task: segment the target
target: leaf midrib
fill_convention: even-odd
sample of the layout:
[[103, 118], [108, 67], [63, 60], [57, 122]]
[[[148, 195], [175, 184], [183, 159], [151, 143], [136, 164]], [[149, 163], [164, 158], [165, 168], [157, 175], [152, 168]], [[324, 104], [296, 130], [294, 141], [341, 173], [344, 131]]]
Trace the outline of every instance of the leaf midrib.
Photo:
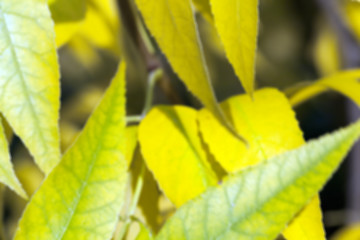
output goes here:
[[[0, 15], [4, 22], [4, 25], [5, 37], [8, 44], [8, 48], [10, 48], [10, 50], [15, 68], [17, 72], [17, 74], [20, 78], [21, 87], [24, 93], [26, 100], [27, 100], [25, 104], [29, 106], [30, 110], [32, 116], [35, 121], [35, 125], [37, 129], [41, 129], [39, 125], [39, 119], [35, 113], [35, 109], [31, 100], [31, 98], [27, 88], [25, 77], [19, 62], [15, 47], [12, 39], [11, 34], [7, 25], [6, 14], [6, 10], [5, 12], [1, 3], [0, 8]], [[40, 130], [41, 131], [36, 131], [40, 137], [42, 146], [45, 151], [42, 155], [47, 154], [48, 150], [43, 132]], [[36, 155], [36, 152], [32, 154]]]

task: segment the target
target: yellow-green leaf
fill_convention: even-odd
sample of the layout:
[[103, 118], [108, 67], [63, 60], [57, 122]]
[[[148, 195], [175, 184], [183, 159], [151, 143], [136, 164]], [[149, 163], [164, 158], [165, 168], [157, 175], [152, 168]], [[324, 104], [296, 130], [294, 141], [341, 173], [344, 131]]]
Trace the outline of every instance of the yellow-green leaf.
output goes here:
[[[222, 109], [229, 119], [233, 119], [233, 124], [238, 131], [242, 131], [243, 135], [249, 144], [249, 148], [231, 135], [221, 126], [217, 122], [209, 113], [205, 108], [199, 112], [199, 118], [200, 128], [205, 141], [218, 162], [229, 172], [235, 172], [241, 169], [258, 163], [292, 149], [299, 147], [305, 143], [295, 115], [287, 98], [279, 90], [269, 88], [260, 90], [255, 92], [252, 99], [249, 95], [243, 95], [232, 97], [221, 104]], [[289, 240], [293, 240], [296, 235], [302, 239], [304, 233], [298, 231], [301, 224], [306, 220], [312, 227], [306, 229], [306, 233], [311, 235], [323, 231], [319, 200], [316, 208], [313, 204], [297, 217], [290, 226], [285, 233], [285, 237]], [[318, 240], [324, 239], [324, 236], [318, 235]]]
[[34, 157], [36, 162], [45, 173], [49, 173], [52, 168], [59, 162], [60, 158], [58, 125], [59, 109], [59, 75], [53, 26], [46, 0], [0, 0], [0, 7], [0, 110], [16, 133], [26, 145]]
[[317, 81], [312, 84], [303, 85], [296, 88], [296, 87], [291, 89], [291, 93], [287, 95], [289, 95], [290, 101], [293, 106], [298, 105], [303, 102], [308, 100], [315, 96], [328, 90], [336, 91], [344, 95], [349, 98], [353, 101], [360, 106], [360, 70], [349, 70], [347, 71], [339, 72], [333, 75], [324, 78]]
[[215, 24], [225, 49], [226, 54], [242, 84], [247, 93], [252, 94], [254, 90], [255, 66], [255, 60], [257, 45], [258, 23], [258, 0], [210, 0], [213, 15]]
[[229, 119], [231, 119], [236, 130], [240, 131], [249, 144], [249, 147], [234, 137], [212, 117], [206, 109], [202, 109], [198, 114], [201, 132], [205, 141], [208, 145], [211, 153], [214, 155], [216, 160], [229, 172], [234, 172], [246, 167], [256, 164], [263, 160], [291, 149], [298, 147], [304, 143], [303, 137], [294, 113], [287, 99], [282, 93], [275, 89], [266, 88], [255, 92], [252, 99], [249, 95], [241, 95], [233, 97], [221, 103], [221, 107]]
[[312, 141], [298, 149], [280, 155], [238, 173], [231, 177], [220, 186], [211, 188], [199, 197], [189, 202], [179, 209], [165, 225], [156, 239], [237, 239], [275, 239], [300, 209], [319, 191], [337, 168], [351, 147], [360, 135], [360, 122], [357, 123], [337, 132], [323, 137], [318, 140]]
[[217, 178], [206, 158], [206, 154], [202, 147], [201, 140], [199, 136], [197, 122], [197, 114], [196, 110], [182, 106], [159, 106], [152, 109], [140, 124], [139, 131], [139, 139], [143, 156], [148, 167], [152, 172], [160, 187], [168, 198], [177, 206], [179, 206], [198, 195], [206, 190], [206, 188], [217, 183]]
[[90, 118], [81, 134], [74, 144], [65, 154], [62, 160], [47, 177], [40, 188], [35, 194], [27, 207], [19, 225], [15, 239], [35, 239], [39, 240], [58, 239], [110, 239], [117, 223], [120, 210], [123, 204], [127, 177], [127, 162], [125, 158], [126, 147], [125, 141], [125, 65], [123, 63], [100, 104]]
[[195, 23], [193, 11], [191, 5], [190, 0], [136, 0], [137, 6], [141, 12], [147, 26], [169, 61], [173, 69], [179, 76], [192, 93], [201, 100], [201, 101], [224, 125], [228, 126], [218, 105], [211, 85], [209, 79], [209, 74], [205, 62]]
[[10, 159], [10, 155], [8, 150], [8, 146], [6, 136], [0, 118], [0, 182], [6, 185], [11, 189], [15, 191], [17, 194], [26, 199], [27, 195], [23, 189], [21, 185], [14, 172]]

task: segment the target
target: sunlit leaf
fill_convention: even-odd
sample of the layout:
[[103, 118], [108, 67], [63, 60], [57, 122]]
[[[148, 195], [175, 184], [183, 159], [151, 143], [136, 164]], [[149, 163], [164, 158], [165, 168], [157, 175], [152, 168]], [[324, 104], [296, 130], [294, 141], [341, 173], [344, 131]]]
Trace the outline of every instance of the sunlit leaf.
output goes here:
[[153, 238], [151, 232], [145, 227], [147, 226], [145, 226], [141, 223], [139, 223], [140, 230], [138, 236], [137, 234], [136, 240], [152, 240]]
[[349, 127], [315, 141], [310, 142], [304, 146], [268, 160], [238, 173], [231, 177], [220, 186], [212, 188], [194, 200], [190, 201], [178, 210], [174, 215], [165, 225], [156, 239], [274, 239], [284, 229], [286, 225], [294, 216], [323, 186], [337, 168], [353, 144], [360, 137], [360, 121]]
[[205, 141], [208, 145], [211, 153], [214, 155], [216, 160], [229, 172], [234, 172], [246, 167], [259, 163], [261, 161], [279, 154], [291, 149], [298, 147], [304, 143], [303, 137], [294, 113], [287, 99], [282, 93], [275, 89], [270, 89], [266, 88], [255, 92], [252, 99], [249, 95], [241, 95], [233, 97], [220, 104], [224, 112], [232, 121], [235, 128], [242, 133], [242, 134], [249, 143], [248, 147], [225, 130], [209, 113], [205, 108], [198, 113], [201, 132]]
[[139, 139], [142, 153], [148, 167], [152, 172], [160, 187], [171, 201], [177, 206], [179, 206], [198, 195], [206, 190], [206, 188], [217, 183], [217, 179], [206, 158], [206, 154], [202, 147], [200, 138], [198, 132], [197, 119], [197, 114], [196, 110], [182, 106], [169, 107], [171, 106], [160, 106], [153, 108], [141, 123], [139, 129]]
[[169, 61], [173, 69], [179, 76], [192, 93], [199, 98], [204, 105], [225, 125], [228, 126], [217, 103], [211, 84], [210, 84], [208, 71], [205, 62], [195, 23], [193, 11], [189, 0], [177, 1], [179, 0], [136, 0], [137, 6], [141, 12], [147, 26]]
[[125, 65], [123, 63], [100, 104], [88, 121], [84, 129], [74, 144], [65, 154], [62, 160], [48, 176], [27, 207], [19, 225], [15, 238], [16, 239], [110, 239], [112, 233], [118, 220], [120, 209], [123, 204], [127, 175], [127, 162], [125, 158], [126, 147], [125, 141]]
[[308, 100], [315, 96], [328, 90], [333, 90], [338, 92], [344, 95], [349, 98], [353, 101], [360, 106], [360, 70], [349, 70], [347, 71], [343, 71], [317, 81], [312, 84], [308, 84], [304, 86], [300, 86], [297, 88], [291, 89], [291, 93], [287, 95], [289, 95], [290, 101], [293, 106], [298, 105], [303, 102]]
[[324, 228], [322, 222], [322, 214], [320, 206], [320, 200], [318, 196], [315, 196], [311, 201], [296, 217], [283, 232], [284, 237], [288, 240], [326, 240], [325, 235]]
[[358, 1], [344, 1], [345, 7], [345, 12], [344, 16], [346, 17], [348, 21], [346, 22], [349, 24], [353, 31], [356, 35], [359, 40], [360, 40], [360, 14], [359, 16], [360, 8], [360, 2]]
[[[275, 89], [262, 89], [254, 93], [253, 99], [248, 95], [242, 95], [233, 97], [223, 102], [221, 106], [228, 118], [233, 120], [233, 124], [243, 135], [249, 144], [249, 148], [231, 135], [204, 109], [199, 112], [199, 121], [202, 134], [211, 151], [222, 166], [229, 172], [235, 172], [241, 169], [258, 163], [292, 149], [299, 147], [305, 143], [300, 129], [294, 113], [288, 100], [282, 93]], [[322, 218], [319, 201], [317, 201], [317, 207], [312, 206], [305, 208], [305, 213], [301, 213], [292, 223], [285, 233], [285, 237], [289, 240], [298, 239], [303, 239], [303, 232], [299, 232], [299, 229], [305, 220], [311, 226], [305, 230], [307, 234], [317, 233], [323, 231], [322, 222]], [[317, 234], [319, 240], [325, 237]], [[300, 238], [292, 238], [297, 235]]]
[[10, 155], [9, 153], [7, 141], [3, 127], [0, 118], [0, 182], [6, 185], [13, 190], [23, 198], [27, 198], [27, 196], [21, 185], [14, 172], [10, 159]]
[[257, 45], [258, 23], [258, 0], [249, 0], [245, 1], [237, 0], [210, 0], [212, 11], [214, 18], [214, 22], [224, 46], [226, 54], [242, 84], [247, 93], [252, 94], [254, 90], [255, 66], [255, 60]]
[[1, 0], [0, 6], [0, 110], [14, 130], [28, 148], [42, 170], [47, 173], [57, 164], [60, 158], [58, 124], [59, 96], [59, 72], [58, 68], [53, 25], [47, 5], [47, 0]]

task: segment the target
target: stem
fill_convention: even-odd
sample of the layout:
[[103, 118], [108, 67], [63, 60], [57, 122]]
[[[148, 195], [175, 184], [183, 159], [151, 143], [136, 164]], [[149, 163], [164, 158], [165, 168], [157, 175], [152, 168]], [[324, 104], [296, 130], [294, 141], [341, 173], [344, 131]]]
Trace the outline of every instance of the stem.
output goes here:
[[143, 117], [140, 115], [136, 115], [132, 116], [127, 116], [126, 118], [126, 122], [127, 124], [134, 123], [139, 123], [142, 119]]
[[146, 115], [151, 108], [153, 102], [154, 94], [154, 88], [157, 81], [163, 76], [163, 72], [162, 69], [156, 69], [149, 74], [147, 90], [146, 91], [146, 95], [144, 107], [142, 114], [144, 116]]
[[141, 170], [138, 178], [137, 181], [134, 194], [129, 210], [125, 219], [124, 225], [122, 227], [116, 239], [117, 240], [122, 240], [124, 237], [126, 233], [131, 222], [131, 218], [134, 214], [140, 198], [144, 182], [145, 169], [145, 165], [142, 161], [141, 163]]

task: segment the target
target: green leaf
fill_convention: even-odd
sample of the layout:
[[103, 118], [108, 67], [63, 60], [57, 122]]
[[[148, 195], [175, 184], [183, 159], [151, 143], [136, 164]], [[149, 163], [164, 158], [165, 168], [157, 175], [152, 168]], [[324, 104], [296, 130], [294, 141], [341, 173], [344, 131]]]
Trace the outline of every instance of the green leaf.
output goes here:
[[[214, 155], [217, 161], [229, 172], [235, 172], [246, 167], [253, 165], [270, 158], [303, 145], [305, 142], [294, 113], [288, 100], [284, 94], [275, 89], [265, 88], [254, 92], [253, 99], [248, 95], [241, 95], [232, 97], [222, 103], [221, 106], [228, 118], [233, 120], [233, 124], [243, 135], [250, 145], [247, 147], [241, 142], [226, 131], [209, 113], [206, 109], [201, 110], [198, 114], [201, 132], [210, 150]], [[321, 212], [318, 199], [308, 208], [304, 208], [304, 213], [299, 214], [286, 231], [285, 236], [288, 240], [301, 239], [307, 239], [304, 233], [311, 235], [315, 235], [317, 240], [324, 239]], [[306, 231], [298, 231], [303, 226], [307, 226]]]
[[34, 157], [36, 162], [44, 172], [48, 173], [60, 161], [59, 139], [58, 122], [60, 101], [59, 75], [53, 26], [46, 0], [0, 0], [0, 7], [0, 110], [16, 133], [26, 145]]
[[129, 126], [125, 128], [126, 146], [126, 154], [125, 154], [127, 162], [128, 162], [128, 166], [130, 166], [133, 159], [135, 150], [137, 146], [138, 138], [138, 126]]
[[139, 126], [139, 139], [143, 156], [147, 165], [167, 197], [177, 206], [179, 206], [203, 192], [209, 187], [217, 183], [217, 178], [211, 167], [207, 161], [206, 154], [202, 146], [201, 140], [198, 133], [197, 118], [197, 114], [196, 110], [182, 106], [159, 106], [152, 109]]
[[7, 141], [3, 126], [0, 118], [0, 182], [3, 183], [13, 190], [20, 196], [26, 199], [27, 195], [23, 189], [21, 185], [14, 172], [10, 159], [10, 154], [9, 154]]
[[247, 93], [252, 94], [254, 90], [255, 64], [255, 60], [257, 45], [258, 23], [258, 0], [249, 0], [245, 1], [239, 0], [210, 0], [212, 11], [214, 18], [214, 22], [224, 46], [226, 54], [242, 84]]
[[313, 83], [308, 83], [293, 87], [287, 90], [290, 101], [293, 106], [298, 105], [312, 98], [317, 95], [322, 93], [328, 90], [336, 91], [351, 99], [353, 101], [360, 107], [360, 70], [349, 70], [347, 71], [339, 72], [333, 75], [324, 78], [317, 81]]
[[225, 119], [219, 107], [209, 80], [209, 76], [195, 23], [193, 11], [189, 0], [136, 0], [137, 6], [141, 12], [147, 26], [169, 61], [173, 69], [179, 76], [192, 93], [201, 100], [202, 103], [226, 126], [232, 131], [232, 129]]
[[288, 152], [240, 172], [231, 177], [220, 186], [210, 189], [199, 197], [180, 208], [162, 229], [157, 239], [274, 239], [284, 229], [286, 225], [301, 209], [323, 186], [337, 168], [351, 147], [360, 135], [360, 121], [356, 124], [311, 142], [298, 149]]
[[125, 141], [125, 65], [123, 63], [100, 104], [90, 118], [85, 127], [73, 146], [66, 153], [61, 161], [48, 176], [27, 207], [17, 230], [15, 239], [110, 239], [117, 223], [120, 210], [123, 204], [127, 179], [127, 162], [125, 158], [126, 147]]

